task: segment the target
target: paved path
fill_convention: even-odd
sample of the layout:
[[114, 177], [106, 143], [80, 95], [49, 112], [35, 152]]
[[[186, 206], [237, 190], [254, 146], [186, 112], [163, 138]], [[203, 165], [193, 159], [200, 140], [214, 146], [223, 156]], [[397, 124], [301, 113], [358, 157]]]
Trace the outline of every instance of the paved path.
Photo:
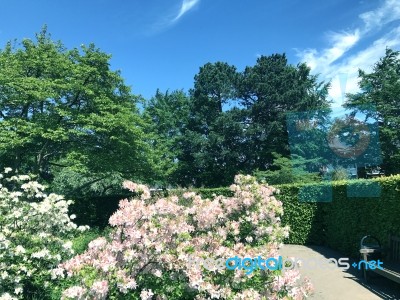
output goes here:
[[[400, 299], [400, 285], [390, 281], [385, 278], [378, 276], [369, 280], [369, 284], [365, 284], [361, 276], [361, 272], [351, 267], [349, 271], [343, 271], [338, 268], [334, 267], [334, 263], [331, 263], [332, 268], [327, 267], [326, 269], [300, 267], [300, 271], [303, 276], [307, 276], [313, 284], [314, 288], [314, 294], [308, 299], [323, 300], [359, 300], [394, 299]], [[317, 247], [310, 247], [295, 245], [285, 245], [279, 252], [284, 257], [294, 257], [297, 259], [307, 259], [326, 260], [329, 258], [341, 258], [340, 254], [325, 247], [315, 246]], [[351, 265], [353, 260], [349, 259]]]

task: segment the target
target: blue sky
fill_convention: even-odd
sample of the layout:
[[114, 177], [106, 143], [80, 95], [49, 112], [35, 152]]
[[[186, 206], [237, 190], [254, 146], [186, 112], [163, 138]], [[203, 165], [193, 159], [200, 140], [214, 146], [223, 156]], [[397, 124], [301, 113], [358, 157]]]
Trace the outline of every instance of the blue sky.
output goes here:
[[371, 67], [383, 54], [387, 46], [396, 50], [400, 50], [400, 0], [324, 0], [293, 0], [279, 1], [251, 0], [247, 1], [231, 0], [113, 0], [60, 0], [56, 1], [44, 0], [31, 1], [25, 0], [2, 0], [0, 15], [0, 44], [2, 48], [8, 40], [30, 38], [46, 23], [53, 39], [60, 40], [69, 48], [92, 42], [106, 53], [112, 54], [112, 69], [120, 69], [127, 84], [132, 86], [133, 92], [149, 99], [159, 87], [160, 91], [180, 89], [188, 90], [192, 87], [194, 76], [202, 65], [208, 62], [224, 61], [234, 65], [240, 70], [255, 64], [257, 56], [285, 52], [290, 63], [307, 62], [315, 73], [319, 73], [321, 79], [332, 80], [331, 97], [340, 105], [342, 89], [348, 92], [357, 92], [357, 72], [359, 68], [369, 71]]

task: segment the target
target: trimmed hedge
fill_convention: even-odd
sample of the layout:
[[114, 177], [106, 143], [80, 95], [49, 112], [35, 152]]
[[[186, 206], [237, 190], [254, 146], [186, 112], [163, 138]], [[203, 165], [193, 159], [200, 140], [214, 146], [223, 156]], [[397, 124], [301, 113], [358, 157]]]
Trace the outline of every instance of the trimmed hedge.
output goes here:
[[[289, 244], [323, 244], [339, 251], [345, 255], [352, 257], [358, 257], [361, 238], [366, 235], [373, 235], [380, 239], [383, 245], [387, 247], [389, 234], [400, 235], [400, 175], [371, 179], [365, 179], [331, 182], [315, 184], [292, 184], [275, 186], [281, 191], [276, 197], [283, 202], [284, 212], [282, 223], [291, 227], [291, 234], [285, 242]], [[229, 188], [220, 188], [218, 189], [196, 189], [203, 196], [211, 197], [212, 193], [229, 195]], [[372, 194], [379, 197], [367, 197]]]
[[191, 190], [199, 194], [203, 198], [213, 198], [213, 195], [219, 195], [229, 197], [231, 197], [235, 194], [227, 187], [224, 187], [220, 188], [209, 188], [211, 189], [201, 188], [193, 189]]
[[71, 205], [71, 213], [76, 214], [77, 218], [76, 218], [75, 222], [80, 225], [88, 225], [92, 228], [95, 227], [100, 229], [104, 229], [108, 224], [109, 217], [118, 209], [118, 204], [122, 199], [131, 197], [131, 194], [122, 194], [120, 195], [110, 195], [94, 197], [86, 197], [74, 199], [74, 204]]
[[[400, 235], [400, 175], [369, 180], [362, 180], [334, 183], [334, 201], [331, 203], [327, 203], [327, 210], [324, 216], [324, 220], [327, 238], [327, 245], [349, 256], [358, 256], [359, 244], [362, 237], [369, 234], [373, 235], [380, 239], [383, 245], [388, 247], [388, 240], [389, 234]], [[367, 197], [368, 192], [374, 192], [375, 188], [380, 188], [380, 197]], [[349, 192], [354, 195], [364, 193], [363, 197], [348, 197]]]
[[[289, 244], [310, 244], [327, 245], [339, 251], [348, 256], [357, 257], [361, 238], [365, 235], [371, 234], [380, 239], [383, 245], [387, 246], [389, 233], [400, 235], [400, 175], [373, 179], [364, 179], [311, 184], [292, 184], [275, 186], [281, 191], [276, 197], [283, 202], [284, 214], [282, 218], [282, 224], [290, 226], [291, 230], [290, 236], [285, 242]], [[117, 208], [119, 201], [129, 195], [115, 195], [88, 199], [78, 199], [73, 208], [78, 217], [77, 223], [103, 228], [107, 225], [108, 219]], [[191, 190], [198, 193], [204, 198], [211, 198], [215, 195], [233, 196], [229, 188], [201, 188]], [[173, 190], [157, 192], [160, 196], [167, 196], [167, 194], [181, 195], [183, 190]], [[380, 197], [367, 197], [375, 193]]]
[[289, 225], [291, 229], [289, 238], [285, 240], [285, 243], [290, 244], [313, 244], [320, 245], [325, 244], [326, 236], [325, 238], [324, 219], [323, 217], [324, 213], [324, 203], [314, 202], [299, 202], [298, 196], [303, 185], [289, 184], [291, 185], [285, 185], [277, 186], [281, 192], [275, 197], [283, 203], [284, 214], [282, 218], [282, 223], [285, 225]]

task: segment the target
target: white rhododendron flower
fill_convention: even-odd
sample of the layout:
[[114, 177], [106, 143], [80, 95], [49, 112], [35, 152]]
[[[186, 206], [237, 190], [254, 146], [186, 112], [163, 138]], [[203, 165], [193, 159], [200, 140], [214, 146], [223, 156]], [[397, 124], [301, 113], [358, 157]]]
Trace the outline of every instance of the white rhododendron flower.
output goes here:
[[[47, 195], [43, 192], [46, 188], [37, 182], [31, 180], [29, 175], [8, 176], [12, 168], [5, 168], [4, 174], [0, 174], [0, 255], [0, 270], [5, 270], [0, 272], [0, 300], [7, 299], [23, 299], [24, 284], [35, 282], [42, 288], [48, 287], [51, 279], [63, 276], [64, 270], [56, 268], [60, 262], [71, 257], [73, 253], [71, 240], [76, 234], [77, 225], [69, 219], [68, 206], [73, 202], [64, 200], [63, 196], [53, 194]], [[86, 230], [88, 226], [81, 226], [81, 230]]]
[[0, 295], [0, 300], [18, 300], [18, 299], [12, 296], [8, 293], [5, 293]]
[[26, 251], [24, 247], [20, 245], [19, 245], [15, 247], [15, 254], [17, 255], [24, 254]]

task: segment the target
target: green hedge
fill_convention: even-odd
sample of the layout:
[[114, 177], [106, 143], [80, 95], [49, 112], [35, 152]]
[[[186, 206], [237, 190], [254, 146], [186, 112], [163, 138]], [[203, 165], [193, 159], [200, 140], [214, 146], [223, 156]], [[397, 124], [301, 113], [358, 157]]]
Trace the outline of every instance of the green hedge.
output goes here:
[[[118, 208], [118, 205], [121, 199], [132, 197], [132, 193], [127, 193], [125, 194], [111, 195], [92, 197], [88, 197], [78, 198], [74, 200], [74, 203], [71, 207], [71, 213], [76, 214], [78, 218], [74, 221], [80, 225], [88, 225], [96, 228], [103, 229], [107, 227], [109, 218]], [[204, 198], [211, 198], [215, 195], [233, 196], [233, 193], [227, 188], [214, 188], [210, 189], [190, 189], [199, 194]], [[163, 190], [152, 192], [152, 195], [158, 197], [164, 197], [170, 195], [176, 195], [180, 196], [187, 190], [177, 189], [172, 190]]]
[[[281, 191], [276, 197], [283, 202], [284, 212], [282, 223], [291, 227], [290, 237], [285, 242], [289, 244], [324, 244], [343, 253], [348, 256], [357, 257], [361, 238], [366, 235], [373, 235], [380, 239], [384, 246], [388, 247], [388, 237], [390, 233], [400, 235], [400, 175], [367, 180], [366, 179], [342, 181], [314, 184], [293, 184], [276, 186]], [[209, 197], [213, 194], [223, 194], [229, 196], [230, 191], [227, 187], [217, 189], [196, 189], [201, 195]], [[380, 195], [377, 197], [367, 197], [372, 194]], [[328, 201], [330, 196], [333, 201]]]
[[290, 244], [315, 244], [320, 245], [325, 243], [325, 235], [323, 213], [325, 203], [313, 202], [299, 202], [298, 196], [301, 190], [302, 185], [291, 184], [289, 185], [284, 185], [278, 186], [280, 193], [276, 196], [283, 204], [284, 213], [282, 220], [283, 225], [290, 225], [290, 233], [289, 238], [285, 240], [285, 243]]
[[94, 227], [104, 229], [108, 224], [109, 217], [118, 209], [118, 205], [121, 199], [127, 198], [131, 197], [131, 194], [123, 194], [119, 195], [112, 195], [93, 197], [86, 197], [82, 198], [74, 199], [74, 203], [71, 207], [71, 213], [76, 214], [77, 218], [76, 218], [75, 222], [80, 225], [89, 225], [90, 227]]
[[[362, 180], [334, 183], [334, 201], [331, 203], [327, 203], [327, 210], [324, 216], [324, 220], [327, 238], [327, 245], [349, 256], [358, 256], [359, 243], [362, 237], [369, 234], [376, 236], [387, 248], [389, 234], [400, 235], [400, 175], [396, 176], [388, 177], [371, 180]], [[369, 192], [374, 192], [375, 188], [380, 188], [380, 197], [367, 197]], [[348, 191], [353, 194], [367, 194], [363, 197], [348, 197]]]
[[221, 187], [223, 188], [213, 188], [207, 189], [203, 188], [193, 189], [193, 191], [199, 194], [203, 198], [213, 198], [213, 195], [220, 195], [228, 197], [232, 197], [234, 194], [230, 189], [226, 187]]
[[[276, 186], [281, 191], [276, 197], [283, 202], [284, 214], [282, 218], [282, 224], [290, 226], [291, 230], [290, 236], [285, 242], [289, 244], [323, 244], [340, 251], [345, 255], [354, 257], [358, 256], [359, 244], [362, 237], [369, 234], [376, 236], [387, 246], [389, 233], [400, 235], [400, 175], [387, 177], [370, 180], [356, 180], [342, 181], [314, 184], [292, 184]], [[78, 215], [78, 224], [88, 224], [92, 226], [103, 228], [107, 225], [108, 219], [117, 208], [119, 200], [127, 197], [129, 195], [113, 195], [115, 196], [99, 197], [88, 199], [78, 199], [72, 210]], [[233, 196], [233, 192], [226, 188], [215, 188], [211, 189], [202, 188], [191, 190], [198, 193], [204, 198], [211, 198], [215, 195]], [[159, 196], [166, 196], [170, 194], [181, 195], [183, 190], [160, 191]], [[377, 192], [380, 196], [372, 198], [367, 196]], [[326, 196], [331, 197], [332, 201], [327, 201]], [[317, 202], [323, 200], [327, 202]]]

